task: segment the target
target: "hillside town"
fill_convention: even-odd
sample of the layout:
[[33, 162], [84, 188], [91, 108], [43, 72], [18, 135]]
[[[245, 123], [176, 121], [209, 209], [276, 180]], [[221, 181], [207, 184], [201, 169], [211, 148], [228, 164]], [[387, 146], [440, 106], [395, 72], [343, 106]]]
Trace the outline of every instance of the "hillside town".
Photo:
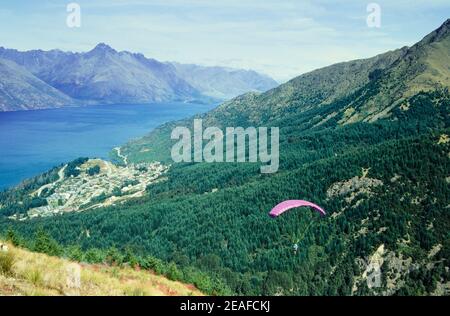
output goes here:
[[132, 164], [125, 166], [118, 166], [110, 162], [99, 159], [90, 159], [75, 168], [78, 175], [73, 175], [67, 176], [67, 171], [68, 165], [63, 166], [58, 172], [59, 180], [41, 187], [30, 195], [33, 197], [38, 197], [46, 200], [46, 205], [30, 209], [26, 215], [15, 215], [9, 218], [17, 220], [25, 220], [40, 217], [46, 217], [64, 213], [84, 211], [102, 207], [116, 205], [132, 198], [136, 198], [142, 196], [145, 192], [147, 186], [161, 180], [161, 176], [167, 171], [168, 167], [158, 163], [148, 163]]

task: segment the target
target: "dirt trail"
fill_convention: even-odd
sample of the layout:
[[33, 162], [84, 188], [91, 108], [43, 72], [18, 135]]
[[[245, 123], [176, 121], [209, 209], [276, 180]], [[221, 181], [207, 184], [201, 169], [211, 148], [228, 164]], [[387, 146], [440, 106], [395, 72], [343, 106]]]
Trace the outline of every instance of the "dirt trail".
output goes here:
[[39, 189], [32, 193], [33, 196], [40, 196], [42, 192], [44, 189], [53, 187], [56, 184], [64, 180], [64, 172], [67, 166], [66, 164], [65, 166], [58, 171], [58, 180], [52, 183], [47, 184], [39, 188]]
[[113, 149], [116, 150], [117, 154], [118, 157], [122, 159], [125, 165], [128, 165], [128, 159], [126, 155], [122, 155], [121, 151], [121, 147], [117, 147]]

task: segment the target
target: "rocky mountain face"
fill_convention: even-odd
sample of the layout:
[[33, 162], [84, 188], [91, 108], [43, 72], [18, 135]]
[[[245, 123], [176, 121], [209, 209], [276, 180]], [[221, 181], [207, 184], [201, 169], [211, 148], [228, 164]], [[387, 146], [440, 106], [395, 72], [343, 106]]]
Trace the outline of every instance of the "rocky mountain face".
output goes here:
[[[99, 44], [92, 50], [86, 53], [77, 53], [63, 52], [58, 50], [46, 51], [37, 50], [25, 52], [10, 49], [0, 48], [0, 58], [9, 60], [21, 66], [33, 75], [70, 98], [87, 103], [107, 104], [120, 103], [150, 103], [170, 101], [210, 101], [214, 99], [227, 99], [249, 91], [265, 91], [275, 86], [275, 82], [269, 78], [251, 71], [231, 70], [223, 68], [189, 66], [167, 63], [162, 63], [156, 60], [147, 58], [141, 54], [136, 54], [124, 51], [119, 52], [105, 44]], [[60, 106], [62, 103], [54, 103], [44, 98], [39, 102], [50, 107]], [[194, 72], [186, 71], [187, 68], [192, 69], [202, 69]], [[14, 109], [12, 102], [7, 108]], [[32, 104], [27, 108], [33, 108]]]

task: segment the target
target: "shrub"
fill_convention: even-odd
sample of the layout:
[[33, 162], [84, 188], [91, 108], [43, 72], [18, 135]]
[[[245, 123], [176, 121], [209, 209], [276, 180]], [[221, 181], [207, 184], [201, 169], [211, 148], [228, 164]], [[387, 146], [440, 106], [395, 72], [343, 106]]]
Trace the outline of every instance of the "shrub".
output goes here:
[[179, 270], [175, 263], [171, 262], [172, 263], [169, 263], [166, 274], [166, 277], [170, 280], [175, 281], [179, 281], [183, 279], [183, 274], [181, 270]]
[[89, 176], [93, 176], [100, 173], [100, 170], [101, 172], [100, 166], [96, 165], [96, 166], [89, 168], [87, 172]]
[[49, 235], [44, 231], [40, 229], [36, 232], [35, 237], [34, 247], [33, 249], [35, 252], [44, 253], [51, 256], [57, 256], [61, 254], [62, 250], [58, 243]]
[[0, 274], [2, 274], [8, 276], [13, 274], [13, 273], [12, 269], [15, 261], [14, 255], [10, 252], [0, 252]]
[[32, 283], [33, 285], [38, 286], [42, 284], [43, 282], [43, 278], [42, 274], [39, 270], [35, 269], [32, 270], [27, 272], [26, 275], [26, 279]]

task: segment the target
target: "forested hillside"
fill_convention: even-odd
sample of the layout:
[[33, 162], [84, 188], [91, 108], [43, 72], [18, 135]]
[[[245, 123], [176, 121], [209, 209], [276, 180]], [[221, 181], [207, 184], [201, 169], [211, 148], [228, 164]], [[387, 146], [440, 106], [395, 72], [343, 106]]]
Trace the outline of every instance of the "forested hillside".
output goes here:
[[[70, 249], [97, 255], [89, 260], [102, 262], [107, 260], [108, 251], [132, 254], [134, 259], [143, 263], [149, 255], [176, 266], [179, 280], [192, 278], [192, 271], [198, 271], [196, 282], [203, 278], [208, 281], [205, 292], [214, 294], [291, 295], [448, 295], [450, 287], [449, 259], [450, 255], [450, 125], [450, 99], [447, 69], [441, 69], [445, 63], [439, 58], [439, 64], [432, 62], [438, 54], [449, 63], [448, 44], [450, 40], [448, 22], [417, 45], [358, 63], [357, 75], [351, 63], [329, 67], [330, 77], [323, 70], [302, 76], [265, 94], [251, 94], [240, 97], [203, 116], [204, 125], [233, 126], [280, 126], [280, 168], [276, 174], [260, 175], [259, 164], [202, 163], [174, 164], [164, 176], [167, 180], [148, 185], [144, 198], [97, 210], [20, 222], [8, 220], [5, 213], [0, 226], [21, 243], [31, 246], [36, 232], [44, 231], [59, 244], [61, 255], [70, 255]], [[175, 126], [192, 126], [191, 119], [164, 125], [149, 135], [122, 148], [129, 162], [154, 161], [170, 162], [170, 131]], [[329, 214], [324, 218], [305, 209], [292, 211], [277, 219], [269, 218], [268, 213], [275, 204], [288, 199], [306, 199], [321, 205]], [[2, 212], [28, 194], [36, 182], [32, 181], [24, 186], [1, 195]], [[329, 77], [329, 84], [309, 94], [299, 93], [306, 83], [324, 80]], [[381, 283], [376, 286], [366, 282], [375, 263], [381, 268]], [[405, 66], [410, 60], [415, 69]]]

